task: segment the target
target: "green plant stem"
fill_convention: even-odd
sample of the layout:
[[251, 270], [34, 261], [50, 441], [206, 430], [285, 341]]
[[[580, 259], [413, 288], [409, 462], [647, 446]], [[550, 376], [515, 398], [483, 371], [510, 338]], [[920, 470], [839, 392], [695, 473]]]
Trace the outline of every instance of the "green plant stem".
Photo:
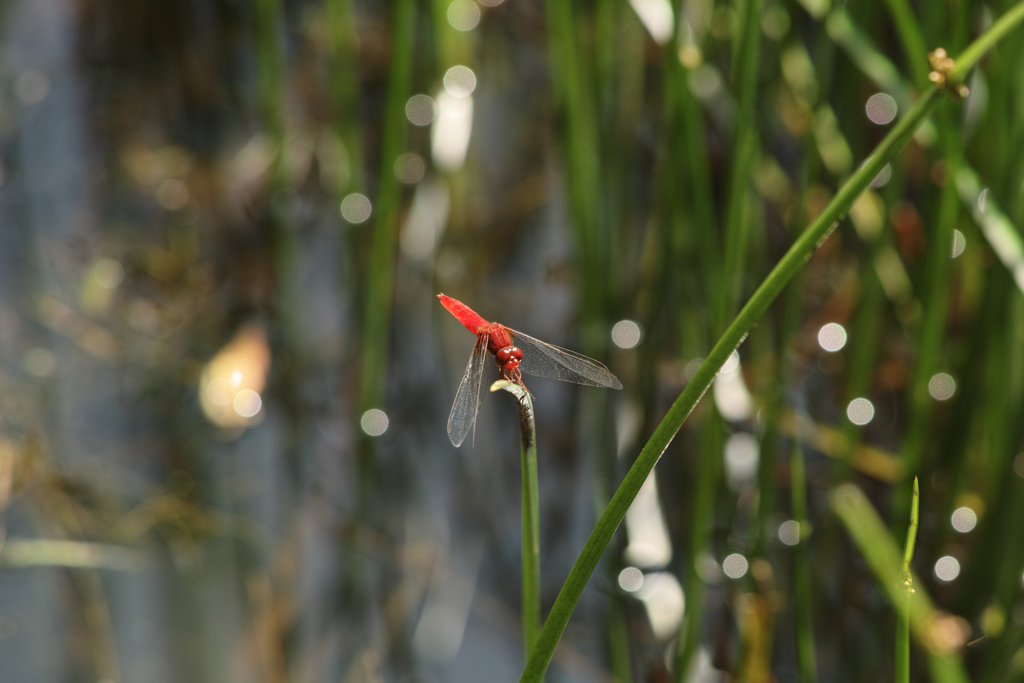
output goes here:
[[937, 624], [936, 619], [950, 618], [937, 612], [931, 599], [922, 587], [915, 588], [916, 599], [911, 603], [906, 602], [906, 592], [900, 575], [901, 559], [895, 539], [886, 529], [878, 514], [862, 492], [851, 484], [843, 484], [832, 494], [832, 507], [862, 554], [897, 613], [906, 615], [910, 631], [928, 654], [931, 677], [939, 683], [967, 683], [968, 678], [957, 649], [945, 649], [933, 636]]
[[554, 89], [565, 110], [565, 127], [568, 192], [575, 231], [576, 251], [575, 258], [582, 280], [580, 291], [583, 300], [584, 346], [589, 348], [591, 327], [600, 317], [607, 289], [607, 271], [599, 231], [599, 212], [601, 208], [599, 139], [590, 78], [578, 49], [577, 22], [570, 0], [546, 0], [550, 59]]
[[912, 560], [916, 538], [919, 516], [919, 488], [917, 476], [913, 483], [913, 492], [910, 507], [910, 522], [907, 533], [901, 572], [902, 581], [905, 588], [904, 606], [903, 610], [897, 610], [897, 622], [895, 656], [895, 683], [909, 683], [910, 676], [909, 651], [911, 598], [914, 592], [910, 564]]
[[761, 0], [744, 0], [743, 28], [734, 77], [737, 87], [737, 117], [727, 201], [724, 266], [715, 333], [719, 333], [727, 320], [734, 314], [742, 293], [742, 283], [747, 250], [749, 221], [747, 215], [750, 168], [756, 143], [755, 115], [756, 111], [756, 90], [760, 48], [761, 25]]
[[540, 586], [540, 549], [539, 504], [536, 434], [533, 405], [529, 393], [519, 384], [500, 379], [491, 385], [490, 391], [506, 390], [516, 397], [519, 405], [522, 503], [522, 616], [525, 654], [527, 658], [539, 634], [541, 617]]
[[416, 6], [415, 0], [397, 0], [394, 4], [394, 19], [393, 50], [379, 174], [379, 181], [370, 261], [362, 344], [362, 369], [360, 387], [360, 409], [364, 410], [381, 405], [385, 381], [393, 298], [395, 262], [401, 188], [393, 170], [394, 161], [404, 150], [406, 135], [405, 103], [410, 93], [415, 40]]
[[[818, 217], [797, 240], [763, 282], [722, 335], [696, 374], [673, 404], [644, 447], [613, 496], [573, 566], [543, 627], [520, 681], [538, 681], [543, 676], [559, 639], [580, 596], [616, 529], [646, 478], [729, 356], [786, 285], [801, 268], [816, 247], [831, 231], [859, 195], [882, 169], [902, 148], [939, 100], [940, 91], [933, 87], [928, 89], [843, 186]], [[973, 47], [957, 63], [958, 73], [965, 74], [995, 42], [986, 31], [976, 42], [983, 45], [984, 49]], [[1024, 18], [1024, 1], [991, 25], [989, 30], [1001, 36]]]
[[811, 583], [808, 541], [810, 537], [810, 526], [807, 519], [806, 482], [803, 450], [799, 441], [794, 440], [790, 455], [791, 499], [792, 514], [799, 527], [799, 541], [794, 552], [794, 576], [795, 620], [797, 655], [801, 683], [813, 683], [817, 678], [813, 614], [811, 599]]
[[344, 147], [347, 159], [348, 173], [339, 174], [339, 193], [345, 193], [350, 188], [361, 191], [364, 185], [363, 174], [361, 134], [359, 122], [358, 73], [356, 66], [358, 43], [352, 0], [325, 0], [325, 11], [330, 29], [331, 42], [329, 47], [332, 70], [332, 89], [335, 123], [335, 127]]

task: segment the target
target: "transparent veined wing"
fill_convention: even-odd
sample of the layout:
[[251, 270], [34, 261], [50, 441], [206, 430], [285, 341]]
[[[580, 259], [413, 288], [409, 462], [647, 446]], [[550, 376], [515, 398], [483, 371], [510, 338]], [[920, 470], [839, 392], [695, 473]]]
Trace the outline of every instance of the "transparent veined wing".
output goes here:
[[520, 332], [506, 328], [512, 337], [513, 343], [523, 351], [523, 357], [519, 365], [520, 372], [534, 376], [554, 379], [584, 385], [618, 389], [623, 389], [621, 381], [603, 365], [597, 361], [578, 353], [538, 340]]
[[475, 436], [475, 422], [479, 406], [483, 396], [481, 390], [482, 382], [488, 354], [488, 335], [483, 334], [478, 337], [464, 375], [458, 389], [448, 422], [448, 434], [453, 445], [458, 448], [472, 430]]

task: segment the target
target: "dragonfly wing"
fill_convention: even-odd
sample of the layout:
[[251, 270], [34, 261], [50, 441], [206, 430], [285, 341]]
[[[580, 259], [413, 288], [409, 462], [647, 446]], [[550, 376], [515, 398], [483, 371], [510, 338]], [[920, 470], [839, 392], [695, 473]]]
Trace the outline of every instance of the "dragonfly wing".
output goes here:
[[618, 378], [599, 362], [583, 355], [536, 339], [517, 331], [508, 329], [514, 342], [524, 353], [519, 366], [521, 372], [534, 376], [559, 380], [584, 385], [618, 389], [624, 388]]
[[470, 432], [475, 432], [475, 423], [479, 406], [483, 396], [481, 390], [482, 381], [487, 358], [488, 344], [488, 335], [482, 334], [478, 338], [470, 358], [466, 371], [458, 389], [448, 422], [448, 434], [453, 445], [458, 448]]

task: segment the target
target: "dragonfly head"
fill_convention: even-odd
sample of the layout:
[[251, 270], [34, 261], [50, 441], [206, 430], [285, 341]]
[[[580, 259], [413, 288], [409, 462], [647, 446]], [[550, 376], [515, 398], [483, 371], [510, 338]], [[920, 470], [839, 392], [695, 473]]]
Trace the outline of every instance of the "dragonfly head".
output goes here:
[[507, 376], [515, 370], [516, 370], [523, 357], [523, 353], [518, 347], [512, 346], [507, 346], [498, 350], [495, 354], [498, 366], [501, 370], [503, 375]]

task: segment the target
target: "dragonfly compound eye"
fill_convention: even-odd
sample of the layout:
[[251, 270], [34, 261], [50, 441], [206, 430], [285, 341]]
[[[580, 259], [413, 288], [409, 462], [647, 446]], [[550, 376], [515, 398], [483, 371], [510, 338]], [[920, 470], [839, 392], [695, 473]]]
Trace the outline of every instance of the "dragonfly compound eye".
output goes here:
[[498, 364], [502, 366], [505, 365], [512, 356], [512, 352], [515, 347], [505, 347], [498, 350], [495, 355]]
[[517, 363], [522, 360], [523, 356], [522, 350], [517, 347], [513, 346], [509, 350], [511, 357], [515, 359]]

